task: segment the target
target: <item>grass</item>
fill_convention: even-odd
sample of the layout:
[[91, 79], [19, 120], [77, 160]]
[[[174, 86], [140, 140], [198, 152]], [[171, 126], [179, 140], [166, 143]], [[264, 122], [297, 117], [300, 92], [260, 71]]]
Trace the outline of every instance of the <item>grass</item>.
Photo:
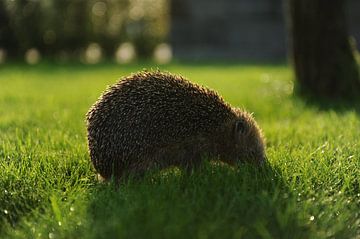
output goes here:
[[140, 65], [122, 66], [107, 64], [97, 66], [67, 65], [59, 66], [44, 64], [34, 67], [12, 64], [0, 67], [0, 238], [239, 238], [360, 238], [360, 126], [359, 107], [325, 107], [315, 104], [309, 104], [292, 95], [293, 86], [291, 73], [287, 66], [206, 64], [199, 65], [175, 64], [161, 68], [184, 75], [192, 80], [217, 90], [232, 105], [246, 108], [254, 113], [267, 138], [268, 166], [258, 169], [246, 164], [236, 169], [212, 163], [205, 163], [200, 171], [187, 175], [176, 169], [150, 173], [142, 180], [124, 182], [118, 191], [114, 186], [97, 182], [87, 151], [84, 115], [106, 86], [114, 82], [121, 77], [144, 67]]

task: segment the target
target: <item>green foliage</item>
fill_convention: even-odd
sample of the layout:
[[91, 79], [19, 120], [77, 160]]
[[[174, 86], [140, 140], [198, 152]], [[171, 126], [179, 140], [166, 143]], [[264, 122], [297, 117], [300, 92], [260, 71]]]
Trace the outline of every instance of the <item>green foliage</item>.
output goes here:
[[359, 134], [360, 128], [359, 111], [354, 108], [323, 108], [319, 105], [307, 104], [292, 96], [293, 86], [288, 68], [283, 66], [261, 66], [212, 64], [206, 65], [170, 65], [163, 68], [175, 73], [180, 73], [192, 80], [210, 87], [220, 92], [227, 102], [252, 111], [267, 137], [267, 148], [268, 164], [259, 169], [245, 164], [236, 169], [214, 162], [205, 162], [200, 170], [189, 175], [175, 168], [151, 172], [142, 180], [130, 180], [121, 184], [119, 188], [112, 184], [99, 183], [91, 166], [87, 150], [84, 117], [87, 110], [108, 84], [115, 82], [117, 78], [144, 68], [140, 65], [126, 66], [104, 65], [90, 66], [56, 66], [43, 64], [36, 67], [10, 65], [0, 71], [0, 238], [7, 238], [332, 238], [356, 238], [360, 233], [360, 160]]

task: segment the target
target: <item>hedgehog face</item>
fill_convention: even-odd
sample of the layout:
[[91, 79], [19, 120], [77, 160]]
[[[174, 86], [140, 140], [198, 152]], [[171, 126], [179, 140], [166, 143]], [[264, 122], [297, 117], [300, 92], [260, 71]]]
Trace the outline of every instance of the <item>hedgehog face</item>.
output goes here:
[[242, 161], [251, 162], [257, 164], [263, 164], [266, 158], [265, 151], [265, 144], [263, 136], [261, 131], [257, 124], [251, 115], [245, 112], [241, 112], [237, 119], [232, 126], [232, 136], [234, 140], [234, 149], [235, 157], [237, 161]]

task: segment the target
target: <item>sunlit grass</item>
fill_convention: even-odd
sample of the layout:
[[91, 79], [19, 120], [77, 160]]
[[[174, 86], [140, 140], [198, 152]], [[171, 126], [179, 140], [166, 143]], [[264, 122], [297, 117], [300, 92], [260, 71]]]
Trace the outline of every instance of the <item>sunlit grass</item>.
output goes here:
[[44, 64], [39, 66], [6, 65], [0, 69], [0, 238], [329, 238], [357, 238], [360, 234], [360, 144], [359, 140], [360, 124], [358, 106], [334, 108], [305, 103], [292, 95], [291, 71], [285, 66], [238, 65], [234, 64], [171, 65], [160, 68], [184, 75], [193, 81], [217, 90], [230, 104], [252, 111], [267, 137], [268, 165], [260, 169], [245, 165], [236, 170], [222, 165], [205, 163], [201, 170], [190, 175], [184, 174], [177, 169], [170, 169], [164, 172], [152, 172], [142, 180], [124, 182], [117, 191], [113, 186], [97, 182], [87, 152], [84, 116], [90, 106], [107, 86], [113, 83], [120, 77], [142, 69], [143, 65], [122, 66], [114, 65], [86, 66], [57, 66]]

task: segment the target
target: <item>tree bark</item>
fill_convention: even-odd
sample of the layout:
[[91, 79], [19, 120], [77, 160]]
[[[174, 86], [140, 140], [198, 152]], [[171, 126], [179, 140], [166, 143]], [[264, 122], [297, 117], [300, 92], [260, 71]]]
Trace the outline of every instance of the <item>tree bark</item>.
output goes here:
[[360, 98], [360, 82], [359, 67], [355, 59], [354, 50], [350, 43], [347, 29], [345, 9], [346, 2], [342, 0], [288, 0], [288, 11], [290, 48], [290, 55], [294, 69], [297, 82], [296, 86], [300, 93], [309, 94], [316, 98], [339, 99], [349, 99]]

